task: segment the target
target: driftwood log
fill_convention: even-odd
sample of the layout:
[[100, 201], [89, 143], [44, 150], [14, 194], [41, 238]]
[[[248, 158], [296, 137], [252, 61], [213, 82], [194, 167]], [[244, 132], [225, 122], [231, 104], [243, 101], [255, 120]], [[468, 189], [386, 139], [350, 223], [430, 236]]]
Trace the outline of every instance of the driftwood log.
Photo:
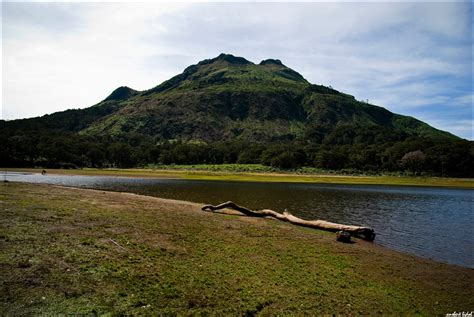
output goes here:
[[342, 231], [350, 233], [353, 236], [369, 241], [373, 241], [376, 235], [373, 229], [365, 227], [347, 225], [334, 223], [322, 220], [305, 220], [292, 215], [286, 211], [281, 214], [275, 211], [269, 209], [257, 210], [252, 210], [238, 205], [231, 201], [229, 201], [215, 206], [211, 205], [206, 205], [202, 207], [202, 211], [214, 211], [226, 208], [229, 208], [238, 211], [247, 216], [258, 217], [269, 217], [288, 222], [297, 225], [311, 228], [324, 230], [334, 232]]

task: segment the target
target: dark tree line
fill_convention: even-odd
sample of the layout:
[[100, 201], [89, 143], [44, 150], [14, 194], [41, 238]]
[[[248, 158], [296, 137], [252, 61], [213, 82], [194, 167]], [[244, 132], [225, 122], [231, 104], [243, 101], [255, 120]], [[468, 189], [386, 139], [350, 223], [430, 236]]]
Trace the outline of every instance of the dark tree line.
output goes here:
[[473, 143], [465, 140], [439, 140], [426, 138], [410, 137], [402, 141], [378, 142], [371, 140], [367, 142], [341, 142], [342, 136], [331, 141], [321, 143], [296, 140], [267, 144], [251, 143], [238, 140], [208, 144], [204, 143], [177, 141], [173, 142], [160, 140], [143, 134], [131, 133], [121, 137], [92, 137], [71, 132], [34, 130], [28, 131], [4, 131], [0, 136], [0, 167], [31, 167], [35, 166], [52, 168], [109, 167], [137, 167], [149, 164], [219, 164], [228, 163], [254, 164], [258, 163], [282, 169], [293, 169], [304, 166], [333, 170], [347, 169], [376, 172], [392, 171], [405, 171], [416, 174], [463, 177], [474, 177], [473, 163], [474, 151]]

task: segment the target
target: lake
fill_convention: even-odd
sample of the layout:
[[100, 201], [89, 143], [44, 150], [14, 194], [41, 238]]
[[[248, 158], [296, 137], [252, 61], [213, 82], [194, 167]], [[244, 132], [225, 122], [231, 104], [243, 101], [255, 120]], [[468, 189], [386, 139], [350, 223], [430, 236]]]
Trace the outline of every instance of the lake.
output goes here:
[[375, 243], [397, 250], [448, 263], [474, 268], [474, 239], [472, 235], [474, 191], [465, 189], [362, 185], [350, 185], [286, 183], [203, 181], [175, 179], [159, 179], [89, 176], [66, 176], [13, 173], [8, 173], [6, 179], [12, 181], [42, 183], [116, 191], [121, 191], [208, 204], [216, 204], [230, 200], [238, 204], [254, 209], [262, 209], [266, 208], [281, 212], [286, 208], [292, 214], [307, 219], [321, 219], [346, 224], [372, 227], [377, 234]]

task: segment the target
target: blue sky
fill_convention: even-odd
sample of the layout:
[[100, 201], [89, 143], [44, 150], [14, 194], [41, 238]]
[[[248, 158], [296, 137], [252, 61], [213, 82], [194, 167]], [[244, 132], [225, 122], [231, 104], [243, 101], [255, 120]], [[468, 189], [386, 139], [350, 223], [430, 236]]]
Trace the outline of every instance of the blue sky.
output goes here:
[[300, 73], [310, 82], [327, 85], [398, 113], [413, 116], [438, 128], [472, 140], [473, 57], [472, 52], [472, 4], [468, 2], [413, 2], [265, 3], [84, 3], [22, 3], [2, 2], [2, 119], [30, 117], [67, 109], [88, 107], [102, 100], [118, 86], [126, 85], [139, 90], [148, 89], [179, 73], [186, 67], [203, 59], [214, 57], [223, 52], [245, 57], [255, 63], [268, 58], [276, 58]]

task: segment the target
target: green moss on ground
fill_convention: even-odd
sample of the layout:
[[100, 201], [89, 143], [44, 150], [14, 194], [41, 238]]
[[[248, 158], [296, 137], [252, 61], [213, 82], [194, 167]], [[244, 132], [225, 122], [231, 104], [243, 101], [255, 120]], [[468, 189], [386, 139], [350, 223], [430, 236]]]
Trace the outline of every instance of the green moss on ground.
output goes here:
[[472, 309], [474, 305], [472, 294], [473, 270], [434, 262], [395, 252], [361, 241], [351, 244], [336, 243], [333, 234], [294, 226], [276, 221], [202, 212], [196, 204], [128, 194], [27, 184], [7, 183], [0, 186], [0, 314], [26, 315], [39, 313], [156, 314], [287, 314], [364, 314], [368, 313], [432, 315]]

